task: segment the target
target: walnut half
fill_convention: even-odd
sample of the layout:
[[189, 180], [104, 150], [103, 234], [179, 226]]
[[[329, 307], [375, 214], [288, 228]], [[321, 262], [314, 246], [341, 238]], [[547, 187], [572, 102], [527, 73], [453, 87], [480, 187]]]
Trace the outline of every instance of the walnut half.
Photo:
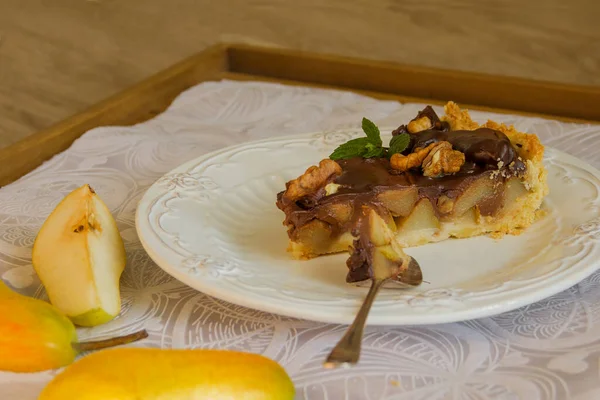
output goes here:
[[421, 166], [423, 162], [426, 158], [431, 150], [435, 147], [436, 143], [433, 143], [424, 148], [417, 148], [411, 153], [405, 156], [399, 153], [393, 154], [390, 160], [390, 164], [392, 168], [398, 171], [403, 172], [413, 168]]
[[314, 194], [327, 185], [331, 179], [338, 176], [342, 173], [342, 169], [336, 161], [329, 159], [323, 159], [318, 166], [312, 166], [307, 169], [304, 174], [286, 184], [286, 190], [283, 195], [283, 202], [289, 204], [296, 201], [308, 195]]
[[409, 122], [408, 126], [407, 124], [407, 129], [409, 133], [413, 134], [426, 130], [431, 129], [433, 126], [432, 122], [428, 116], [423, 116], [421, 117], [413, 120]]
[[452, 144], [446, 141], [442, 141], [436, 143], [422, 163], [423, 175], [429, 177], [438, 177], [446, 174], [450, 174], [458, 172], [465, 161], [465, 156], [462, 152], [452, 149]]

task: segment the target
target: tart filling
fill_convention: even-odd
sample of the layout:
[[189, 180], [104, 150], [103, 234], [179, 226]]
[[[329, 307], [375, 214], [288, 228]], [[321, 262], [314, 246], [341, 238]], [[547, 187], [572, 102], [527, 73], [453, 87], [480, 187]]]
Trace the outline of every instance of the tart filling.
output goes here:
[[322, 160], [318, 166], [312, 166], [301, 176], [287, 183], [286, 189], [277, 195], [277, 207], [285, 213], [284, 225], [288, 228], [289, 250], [295, 258], [304, 259], [326, 254], [349, 251], [347, 282], [355, 282], [374, 277], [379, 264], [390, 262], [400, 268], [411, 260], [401, 249], [452, 238], [463, 238], [486, 234], [496, 235], [517, 234], [532, 224], [538, 215], [543, 198], [547, 195], [546, 172], [542, 162], [544, 149], [536, 135], [518, 132], [513, 128], [491, 121], [479, 126], [466, 112], [450, 101], [445, 107], [445, 115], [440, 119], [431, 107], [426, 107], [411, 121], [392, 132], [393, 137], [406, 142], [405, 148], [396, 153], [389, 152], [394, 148], [367, 150], [374, 156], [350, 156]]

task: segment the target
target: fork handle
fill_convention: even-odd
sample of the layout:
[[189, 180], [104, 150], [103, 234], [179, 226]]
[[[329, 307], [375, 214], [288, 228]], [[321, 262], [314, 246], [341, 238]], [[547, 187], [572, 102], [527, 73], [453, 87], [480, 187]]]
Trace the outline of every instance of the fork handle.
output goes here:
[[350, 325], [345, 334], [332, 350], [323, 365], [325, 368], [348, 367], [357, 363], [359, 359], [361, 350], [361, 345], [363, 333], [368, 314], [379, 290], [389, 278], [384, 279], [372, 279], [372, 283], [360, 309], [359, 310], [352, 324]]

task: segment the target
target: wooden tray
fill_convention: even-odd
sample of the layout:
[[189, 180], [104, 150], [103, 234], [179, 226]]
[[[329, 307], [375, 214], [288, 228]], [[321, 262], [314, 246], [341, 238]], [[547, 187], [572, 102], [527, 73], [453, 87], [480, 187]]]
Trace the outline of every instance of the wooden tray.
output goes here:
[[313, 53], [235, 44], [219, 44], [175, 65], [124, 91], [109, 98], [85, 111], [10, 146], [0, 150], [0, 187], [14, 181], [69, 147], [75, 139], [94, 127], [116, 125], [130, 125], [149, 119], [163, 111], [180, 92], [201, 82], [224, 79], [269, 81], [298, 85], [343, 89], [378, 98], [439, 104], [452, 100], [467, 108], [526, 115], [537, 115], [561, 120], [594, 123], [600, 123], [600, 88], [568, 85], [437, 69], [331, 56]]

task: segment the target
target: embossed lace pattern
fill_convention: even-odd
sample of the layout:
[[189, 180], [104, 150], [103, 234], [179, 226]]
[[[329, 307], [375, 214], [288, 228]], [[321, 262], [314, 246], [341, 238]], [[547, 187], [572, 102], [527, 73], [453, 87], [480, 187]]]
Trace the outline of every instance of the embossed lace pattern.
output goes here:
[[[345, 326], [306, 321], [263, 312], [221, 301], [186, 286], [159, 269], [145, 252], [135, 231], [136, 204], [155, 181], [168, 196], [157, 196], [158, 209], [168, 213], [170, 196], [194, 196], [200, 201], [209, 201], [214, 193], [224, 193], [235, 185], [253, 185], [247, 182], [223, 181], [199, 173], [203, 165], [192, 165], [189, 171], [163, 176], [181, 164], [217, 150], [248, 141], [319, 131], [327, 132], [288, 146], [310, 145], [325, 154], [332, 146], [353, 136], [365, 115], [381, 126], [393, 126], [414, 116], [424, 105], [381, 101], [345, 92], [260, 83], [224, 81], [200, 84], [181, 94], [164, 114], [132, 127], [100, 127], [87, 132], [68, 149], [18, 181], [0, 189], [0, 277], [25, 294], [46, 297], [31, 266], [31, 247], [37, 231], [49, 213], [68, 192], [88, 182], [102, 197], [113, 213], [127, 247], [128, 263], [122, 279], [123, 312], [120, 317], [103, 326], [79, 331], [83, 340], [132, 331], [145, 327], [151, 335], [144, 343], [148, 346], [170, 348], [229, 348], [260, 353], [279, 361], [295, 380], [299, 399], [378, 399], [599, 399], [600, 391], [600, 271], [557, 295], [497, 316], [456, 323], [420, 326], [366, 328], [361, 364], [355, 368], [324, 373], [320, 363], [345, 330]], [[512, 124], [519, 130], [536, 132], [546, 144], [600, 167], [600, 126], [471, 111], [472, 117], [480, 122], [489, 119]], [[568, 184], [581, 179], [591, 183], [579, 206], [593, 217], [575, 226], [565, 226], [550, 244], [574, 250], [568, 257], [580, 257], [583, 264], [600, 246], [600, 203], [596, 179], [548, 154], [547, 163]], [[166, 239], [180, 251], [182, 274], [212, 274], [213, 278], [229, 279], [234, 286], [243, 284], [239, 262], [217, 234], [211, 239], [215, 247], [226, 249], [220, 254], [199, 255], [185, 250], [187, 246], [174, 234]], [[0, 397], [18, 400], [35, 399], [43, 385], [54, 375], [54, 371], [35, 374], [0, 373]], [[482, 294], [439, 289], [414, 297], [389, 299], [390, 305], [401, 300], [409, 307], [421, 307], [431, 302], [476, 302]], [[547, 271], [560, 279], [562, 269], [549, 265]], [[235, 200], [224, 201], [222, 207], [236, 208]], [[335, 300], [340, 304], [350, 300], [342, 298]], [[150, 222], [160, 224], [160, 217]]]

